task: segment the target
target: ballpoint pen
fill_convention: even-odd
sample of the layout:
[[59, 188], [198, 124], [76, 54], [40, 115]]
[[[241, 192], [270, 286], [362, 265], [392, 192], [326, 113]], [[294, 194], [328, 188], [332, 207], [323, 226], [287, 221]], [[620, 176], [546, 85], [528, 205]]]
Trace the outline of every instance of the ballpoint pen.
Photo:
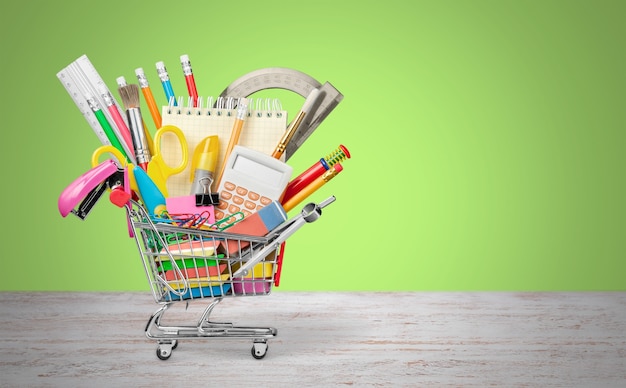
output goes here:
[[282, 200], [283, 204], [286, 202], [292, 197], [311, 183], [317, 178], [323, 174], [334, 165], [342, 161], [351, 157], [351, 156], [347, 148], [343, 145], [339, 145], [338, 148], [317, 162], [298, 176], [289, 182], [285, 190]]
[[189, 97], [192, 99], [193, 107], [198, 107], [198, 93], [196, 87], [195, 81], [191, 65], [188, 55], [182, 55], [180, 58], [182, 68], [189, 94]]
[[287, 201], [283, 201], [282, 206], [287, 213], [300, 203], [315, 191], [321, 187], [328, 182], [343, 170], [343, 168], [340, 163], [337, 163], [327, 171], [321, 176], [317, 178], [311, 183], [297, 193], [293, 196]]
[[141, 89], [147, 105], [157, 130], [162, 127], [162, 119], [161, 114], [159, 110], [145, 74], [143, 68], [137, 68], [135, 71], [138, 81], [139, 85]]
[[301, 109], [295, 118], [286, 130], [284, 134], [273, 152], [272, 156], [277, 159], [280, 159], [284, 152], [289, 142], [293, 136], [297, 131], [304, 118], [309, 111], [316, 100], [319, 94], [319, 89], [313, 88], [307, 97]]
[[169, 75], [163, 62], [159, 60], [156, 64], [157, 73], [161, 81], [168, 103], [176, 106], [178, 105], [174, 94]]

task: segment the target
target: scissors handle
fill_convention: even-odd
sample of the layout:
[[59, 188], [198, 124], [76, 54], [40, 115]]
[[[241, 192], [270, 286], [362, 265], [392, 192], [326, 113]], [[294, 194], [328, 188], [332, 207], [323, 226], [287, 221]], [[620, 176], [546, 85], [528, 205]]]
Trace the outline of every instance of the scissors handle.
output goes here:
[[179, 165], [175, 167], [168, 166], [164, 161], [162, 161], [160, 168], [168, 172], [165, 174], [168, 176], [182, 172], [186, 168], [188, 161], [188, 146], [184, 134], [178, 127], [171, 125], [164, 125], [156, 133], [154, 141], [155, 143], [155, 149], [156, 155], [152, 158], [162, 158], [161, 143], [163, 135], [167, 133], [172, 133], [177, 137], [182, 154], [182, 157]]
[[116, 158], [118, 163], [121, 167], [125, 167], [127, 164], [126, 158], [123, 155], [117, 148], [111, 145], [104, 145], [95, 149], [92, 155], [91, 162], [92, 167], [96, 167], [100, 163], [99, 160], [101, 156], [107, 152], [111, 154]]

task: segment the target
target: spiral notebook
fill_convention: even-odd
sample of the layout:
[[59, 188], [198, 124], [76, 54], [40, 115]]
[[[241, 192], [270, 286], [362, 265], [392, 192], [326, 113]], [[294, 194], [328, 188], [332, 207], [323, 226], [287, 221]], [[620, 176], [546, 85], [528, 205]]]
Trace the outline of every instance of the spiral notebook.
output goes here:
[[[212, 135], [218, 135], [220, 147], [216, 171], [220, 170], [224, 159], [225, 153], [230, 137], [237, 111], [236, 107], [237, 99], [220, 97], [215, 101], [209, 97], [205, 105], [200, 98], [198, 102], [198, 107], [183, 106], [181, 99], [177, 106], [162, 106], [162, 125], [174, 125], [181, 129], [185, 136], [188, 146], [189, 163], [183, 172], [170, 176], [166, 183], [169, 197], [190, 195], [191, 185], [190, 179], [191, 173], [191, 160], [196, 146], [206, 137]], [[279, 100], [268, 98], [249, 99], [248, 112], [244, 122], [238, 144], [267, 154], [271, 155], [286, 130], [287, 124], [287, 112], [283, 110]], [[161, 147], [164, 160], [171, 166], [179, 165], [181, 158], [181, 151], [175, 136], [163, 136]]]

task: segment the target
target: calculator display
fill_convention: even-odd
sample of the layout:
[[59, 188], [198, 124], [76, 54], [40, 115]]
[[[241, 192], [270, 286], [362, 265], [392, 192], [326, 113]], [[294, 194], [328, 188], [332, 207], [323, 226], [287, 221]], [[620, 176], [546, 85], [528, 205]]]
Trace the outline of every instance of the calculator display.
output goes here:
[[261, 164], [242, 155], [237, 155], [232, 167], [233, 169], [250, 176], [255, 179], [268, 183], [273, 182], [278, 183], [283, 175], [283, 172], [274, 169], [266, 165]]

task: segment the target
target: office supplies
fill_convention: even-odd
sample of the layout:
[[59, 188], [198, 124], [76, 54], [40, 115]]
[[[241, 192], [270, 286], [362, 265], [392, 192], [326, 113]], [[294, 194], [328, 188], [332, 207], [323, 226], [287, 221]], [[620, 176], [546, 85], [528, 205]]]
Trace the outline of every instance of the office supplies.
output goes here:
[[[154, 139], [154, 149], [155, 151], [147, 165], [147, 173], [165, 197], [169, 196], [166, 185], [167, 179], [172, 175], [182, 172], [186, 167], [188, 163], [188, 146], [184, 135], [178, 127], [170, 125], [164, 125], [156, 133]], [[177, 138], [178, 146], [181, 151], [181, 158], [179, 164], [172, 167], [164, 160], [162, 152], [163, 149], [162, 140], [165, 136]], [[172, 140], [167, 146], [172, 146], [175, 144]]]
[[133, 169], [134, 176], [139, 190], [139, 194], [145, 206], [148, 213], [153, 216], [162, 217], [164, 213], [167, 214], [166, 202], [165, 198], [156, 185], [150, 178], [144, 170], [138, 166], [134, 166]]
[[[93, 96], [99, 107], [107, 106], [99, 91], [103, 90], [108, 91], [107, 87], [97, 70], [86, 55], [82, 55], [77, 59], [64, 68], [59, 71], [56, 76], [70, 96], [77, 107], [103, 145], [110, 145], [111, 143], [91, 108], [84, 97], [87, 95]], [[132, 145], [121, 144], [127, 156], [132, 154]], [[115, 123], [107, 109], [103, 113], [108, 123]], [[117, 127], [113, 125], [113, 130], [117, 139], [121, 138]]]
[[210, 195], [211, 191], [211, 187], [214, 180], [214, 174], [219, 154], [219, 138], [215, 135], [211, 135], [203, 139], [196, 147], [193, 154], [192, 159], [190, 181], [192, 184], [190, 194]]
[[245, 98], [238, 99], [236, 115], [231, 132], [228, 144], [224, 152], [223, 162], [220, 169], [215, 179], [216, 185], [219, 185], [225, 168], [225, 162], [229, 157], [233, 149], [239, 140], [245, 119], [248, 113], [248, 100]]
[[140, 87], [145, 100], [154, 123], [157, 130], [161, 127], [161, 114], [156, 102], [143, 68], [136, 68], [135, 73]]
[[139, 191], [136, 182], [134, 178], [133, 169], [133, 165], [127, 163], [127, 162], [119, 150], [110, 145], [104, 145], [95, 149], [92, 154], [91, 163], [92, 167], [96, 167], [100, 162], [101, 156], [107, 153], [111, 154], [117, 161], [118, 165], [126, 171], [128, 176], [128, 183], [124, 186], [130, 188], [131, 192], [139, 193]]
[[[190, 279], [205, 278], [209, 277], [214, 278], [218, 276], [223, 272], [227, 265], [228, 264], [208, 264], [201, 262], [196, 262], [196, 260], [204, 260], [202, 259], [186, 259], [184, 260], [176, 260], [176, 263], [181, 270], [185, 279]], [[164, 278], [169, 281], [176, 280], [176, 272], [173, 270], [164, 271]], [[185, 267], [185, 264], [190, 262], [193, 263]], [[206, 260], [207, 262], [211, 261], [216, 262], [215, 260]], [[163, 263], [170, 263], [168, 261]]]
[[300, 126], [303, 120], [310, 110], [313, 105], [316, 101], [318, 97], [319, 93], [319, 89], [313, 88], [307, 97], [302, 107], [299, 112], [294, 119], [289, 125], [285, 133], [276, 147], [272, 155], [275, 159], [280, 159], [284, 152], [288, 144]]
[[[163, 106], [162, 111], [162, 125], [175, 125], [183, 131], [189, 147], [189, 154], [193, 154], [195, 149], [200, 142], [208, 136], [213, 135], [218, 136], [219, 146], [217, 161], [214, 172], [220, 171], [224, 159], [225, 152], [235, 120], [236, 109], [227, 105], [229, 99], [218, 100], [210, 97], [201, 99], [205, 104], [196, 108], [187, 106]], [[249, 112], [244, 122], [238, 144], [270, 155], [283, 134], [287, 125], [287, 112], [283, 110], [278, 100], [262, 98], [249, 102]], [[179, 174], [171, 176], [167, 183], [168, 191], [170, 196], [181, 196], [190, 194], [190, 179], [192, 170], [189, 165], [186, 170]], [[171, 139], [163, 138], [163, 145], [164, 159], [171, 164], [176, 163], [181, 157], [180, 152], [175, 145], [170, 147]], [[214, 181], [212, 190], [216, 190], [217, 185]]]
[[[254, 236], [264, 236], [287, 220], [287, 214], [278, 201], [272, 201], [270, 204], [251, 214], [246, 216], [243, 220], [225, 229], [228, 233], [240, 234]], [[231, 255], [248, 246], [247, 242], [240, 242], [236, 240], [225, 239], [222, 243], [221, 248], [225, 249], [227, 253]]]
[[94, 97], [90, 95], [86, 95], [85, 97], [89, 106], [92, 110], [96, 118], [100, 124], [106, 135], [111, 145], [117, 149], [123, 154], [125, 159], [130, 162], [131, 161], [130, 157], [126, 153], [120, 141], [115, 134], [114, 131]]
[[335, 197], [331, 196], [324, 201], [318, 204], [312, 203], [305, 205], [299, 214], [272, 231], [267, 237], [273, 240], [273, 246], [266, 246], [259, 250], [247, 252], [242, 256], [242, 265], [232, 274], [232, 278], [247, 276], [249, 272], [255, 265], [268, 256], [271, 252], [276, 251], [276, 247], [283, 243], [301, 227], [306, 223], [310, 223], [314, 222], [320, 218], [322, 214], [322, 209], [335, 201]]
[[223, 178], [217, 190], [220, 196], [220, 202], [215, 211], [217, 220], [241, 210], [246, 217], [265, 206], [270, 205], [273, 200], [280, 200], [286, 186], [293, 171], [292, 167], [264, 153], [241, 146], [235, 146], [230, 156], [226, 162]]
[[107, 90], [101, 88], [100, 91], [101, 95], [110, 114], [122, 137], [124, 145], [125, 145], [124, 149], [130, 149], [130, 154], [126, 155], [128, 158], [130, 163], [136, 164], [131, 134], [126, 123], [120, 113], [120, 109], [116, 105], [115, 101], [111, 93]]
[[128, 84], [124, 76], [120, 76], [116, 78], [116, 83], [118, 86], [118, 88], [123, 87], [128, 85]]
[[[171, 300], [184, 300], [202, 298], [210, 298], [219, 297], [227, 294], [231, 288], [231, 284], [225, 281], [214, 286], [202, 287], [188, 287], [184, 293], [178, 293], [174, 291], [170, 291], [166, 296]], [[171, 350], [163, 352], [165, 349], [165, 345], [160, 345], [157, 352], [157, 356], [161, 359], [166, 360], [171, 354]]]
[[278, 251], [277, 262], [277, 266], [275, 275], [274, 284], [278, 288], [280, 284], [280, 279], [282, 271], [286, 241], [283, 241]]
[[282, 201], [284, 203], [301, 190], [311, 183], [318, 177], [325, 173], [332, 166], [351, 157], [351, 156], [347, 148], [343, 145], [340, 144], [338, 148], [311, 166], [311, 167], [289, 182], [285, 191]]
[[311, 183], [298, 192], [294, 195], [287, 201], [283, 202], [283, 206], [286, 212], [288, 212], [291, 210], [315, 191], [321, 187], [328, 182], [343, 170], [341, 163], [337, 163], [327, 171], [321, 176], [317, 178]]
[[168, 104], [171, 104], [175, 106], [178, 105], [176, 101], [175, 96], [167, 70], [163, 62], [159, 60], [156, 64], [157, 73], [162, 84]]
[[207, 255], [201, 258], [192, 258], [176, 259], [173, 263], [167, 254], [163, 260], [157, 260], [157, 264], [159, 271], [165, 273], [166, 280], [174, 280], [174, 273], [168, 274], [168, 271], [172, 271], [175, 266], [179, 267], [185, 276], [186, 277], [192, 277], [213, 276], [223, 273], [227, 265], [226, 263], [218, 260], [224, 257], [224, 255], [218, 255], [213, 259], [208, 257], [213, 257], [213, 255]]
[[270, 261], [263, 261], [255, 265], [252, 269], [246, 276], [234, 278], [232, 280], [232, 287], [233, 293], [245, 295], [250, 294], [252, 295], [260, 293], [266, 293], [270, 291], [272, 283], [272, 278], [274, 275], [274, 260]]
[[151, 156], [145, 129], [140, 110], [139, 92], [137, 84], [130, 84], [119, 88], [118, 90], [123, 102], [124, 108], [125, 106], [128, 124], [132, 137], [133, 146], [135, 151], [135, 158], [138, 166], [147, 171], [148, 166]]
[[63, 190], [58, 199], [58, 209], [62, 217], [66, 217], [69, 213], [72, 213], [82, 220], [86, 218], [95, 204], [107, 188], [113, 188], [120, 184], [120, 182], [124, 182], [123, 170], [120, 170], [115, 162], [111, 160], [106, 160], [82, 174]]
[[273, 67], [255, 70], [242, 76], [231, 83], [219, 96], [248, 97], [258, 91], [269, 89], [282, 89], [294, 92], [306, 98], [313, 88], [318, 88], [321, 96], [302, 123], [285, 150], [285, 161], [289, 159], [329, 114], [343, 99], [343, 95], [333, 86], [327, 82], [322, 84], [307, 74], [293, 69], [277, 67]]
[[181, 64], [187, 87], [191, 101], [193, 107], [198, 107], [198, 94], [194, 77], [191, 64], [188, 55], [181, 55], [180, 58]]
[[213, 205], [202, 205], [198, 206], [196, 202], [196, 197], [191, 195], [186, 196], [168, 197], [166, 199], [166, 208], [169, 214], [205, 214], [205, 219], [202, 225], [211, 225], [215, 223], [215, 214]]

